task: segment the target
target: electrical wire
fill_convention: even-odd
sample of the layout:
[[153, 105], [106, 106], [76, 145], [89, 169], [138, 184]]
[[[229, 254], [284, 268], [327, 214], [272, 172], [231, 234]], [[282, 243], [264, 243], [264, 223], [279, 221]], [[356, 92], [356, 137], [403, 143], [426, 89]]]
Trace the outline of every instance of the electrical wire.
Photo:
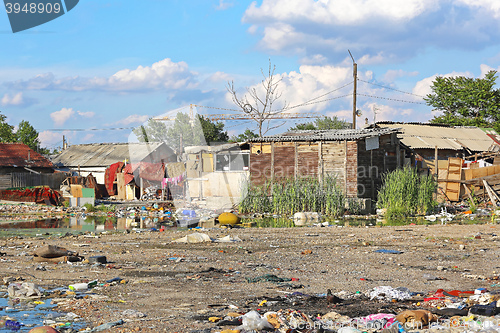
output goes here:
[[364, 82], [372, 85], [381, 87], [387, 89], [395, 91], [406, 94], [422, 98], [424, 98], [424, 96], [418, 95], [416, 94], [403, 91], [393, 88], [385, 86], [371, 82], [360, 79], [357, 80], [363, 82]]
[[121, 127], [119, 128], [100, 128], [80, 129], [37, 129], [37, 131], [52, 131], [56, 132], [71, 131], [98, 131], [117, 130], [121, 130], [134, 129], [137, 127]]
[[362, 96], [367, 97], [381, 99], [393, 101], [400, 102], [416, 104], [419, 104], [426, 105], [426, 103], [413, 101], [408, 101], [396, 99], [383, 97], [376, 96], [370, 95], [365, 94], [357, 93], [358, 96]]

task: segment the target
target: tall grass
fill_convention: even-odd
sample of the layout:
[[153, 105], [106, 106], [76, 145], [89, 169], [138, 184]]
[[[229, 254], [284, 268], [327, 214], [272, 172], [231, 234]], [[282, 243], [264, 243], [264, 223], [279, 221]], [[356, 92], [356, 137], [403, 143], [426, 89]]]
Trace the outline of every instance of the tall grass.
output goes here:
[[243, 191], [243, 197], [240, 203], [239, 208], [240, 212], [245, 213], [253, 212], [260, 213], [268, 213], [286, 215], [292, 215], [297, 212], [318, 212], [326, 215], [335, 216], [340, 216], [344, 214], [345, 201], [345, 197], [340, 187], [337, 183], [336, 178], [328, 176], [321, 183], [317, 178], [309, 177], [296, 179], [292, 178], [281, 179], [273, 182], [268, 182], [263, 185], [255, 185], [249, 182], [246, 185]]
[[390, 219], [405, 217], [420, 214], [425, 214], [433, 210], [437, 204], [433, 197], [437, 184], [432, 178], [432, 176], [419, 176], [415, 168], [409, 167], [405, 167], [388, 173], [383, 176], [383, 184], [378, 194], [378, 199], [377, 206], [380, 208], [387, 208], [386, 216]]

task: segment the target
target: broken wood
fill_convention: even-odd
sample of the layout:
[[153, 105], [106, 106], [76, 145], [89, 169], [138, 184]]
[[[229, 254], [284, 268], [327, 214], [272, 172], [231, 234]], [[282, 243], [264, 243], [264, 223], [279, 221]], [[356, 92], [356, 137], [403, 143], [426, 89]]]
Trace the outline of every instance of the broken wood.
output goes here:
[[492, 203], [495, 207], [498, 207], [497, 202], [498, 201], [500, 201], [499, 197], [493, 191], [489, 185], [486, 180], [483, 180], [484, 187]]
[[469, 198], [472, 203], [474, 203], [474, 201], [471, 195], [471, 193], [469, 189], [466, 185], [462, 183], [463, 187], [464, 187], [465, 191]]

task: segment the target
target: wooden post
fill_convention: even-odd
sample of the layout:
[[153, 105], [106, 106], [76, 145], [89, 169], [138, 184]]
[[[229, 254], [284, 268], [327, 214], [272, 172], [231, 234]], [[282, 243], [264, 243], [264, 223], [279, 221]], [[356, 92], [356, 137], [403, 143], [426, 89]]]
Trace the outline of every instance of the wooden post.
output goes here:
[[323, 163], [322, 145], [322, 141], [319, 141], [318, 146], [318, 178], [320, 183], [322, 183], [323, 179], [324, 168]]
[[345, 196], [347, 196], [348, 195], [347, 190], [348, 179], [347, 170], [347, 156], [348, 158], [347, 149], [347, 140], [344, 140], [344, 148], [345, 152], [344, 163], [344, 180]]
[[294, 179], [296, 180], [299, 174], [298, 171], [298, 142], [294, 142], [294, 161]]
[[201, 200], [203, 199], [203, 195], [202, 191], [203, 191], [202, 181], [203, 163], [203, 158], [201, 150], [199, 153], [199, 169], [198, 173], [199, 181], [199, 199]]
[[271, 181], [274, 182], [274, 164], [275, 160], [274, 149], [274, 142], [271, 142]]
[[[439, 171], [438, 166], [438, 147], [436, 144], [435, 149], [435, 167], [434, 174], [435, 172], [435, 177], [436, 183], [438, 180]], [[437, 200], [438, 195], [438, 191], [439, 183], [437, 183], [437, 186], [435, 192], [435, 199]]]

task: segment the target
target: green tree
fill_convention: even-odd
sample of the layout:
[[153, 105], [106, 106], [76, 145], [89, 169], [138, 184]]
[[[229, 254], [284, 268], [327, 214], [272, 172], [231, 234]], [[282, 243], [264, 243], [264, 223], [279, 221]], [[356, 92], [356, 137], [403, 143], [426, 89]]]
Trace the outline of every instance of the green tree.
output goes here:
[[6, 122], [6, 116], [2, 114], [0, 114], [0, 142], [14, 142], [16, 141], [16, 137], [14, 131], [14, 127]]
[[224, 123], [220, 122], [213, 122], [203, 116], [199, 115], [198, 114], [198, 118], [202, 128], [206, 143], [209, 144], [213, 142], [227, 142], [229, 138], [227, 131], [224, 131]]
[[496, 71], [492, 70], [487, 73], [484, 78], [480, 78], [476, 79], [462, 76], [450, 77], [436, 77], [431, 86], [432, 93], [427, 95], [424, 99], [428, 105], [434, 108], [433, 111], [440, 111], [444, 113], [439, 116], [435, 116], [430, 122], [435, 123], [443, 123], [458, 126], [494, 127], [498, 130], [499, 124], [497, 123], [500, 118], [500, 90], [494, 88], [496, 83]]
[[259, 137], [258, 136], [258, 135], [252, 131], [248, 129], [247, 129], [243, 132], [245, 133], [240, 133], [240, 134], [236, 136], [232, 136], [229, 140], [231, 142], [244, 142], [250, 139]]
[[28, 121], [22, 120], [19, 124], [18, 128], [15, 134], [16, 138], [16, 141], [24, 143], [32, 149], [36, 151], [38, 149], [40, 142], [38, 138], [39, 134], [35, 129]]
[[310, 122], [298, 124], [294, 127], [293, 127], [288, 130], [319, 130], [340, 129], [344, 129], [351, 128], [350, 124], [344, 120], [338, 119], [337, 116], [330, 117], [326, 117], [321, 118], [317, 118], [314, 122]]
[[228, 135], [224, 128], [224, 124], [220, 122], [213, 122], [203, 116], [197, 115], [197, 120], [191, 121], [189, 114], [179, 112], [176, 116], [174, 122], [169, 127], [162, 121], [149, 119], [147, 125], [141, 126], [133, 130], [134, 133], [140, 142], [165, 142], [170, 146], [176, 148], [197, 145], [203, 145], [212, 142], [226, 142], [228, 139]]

